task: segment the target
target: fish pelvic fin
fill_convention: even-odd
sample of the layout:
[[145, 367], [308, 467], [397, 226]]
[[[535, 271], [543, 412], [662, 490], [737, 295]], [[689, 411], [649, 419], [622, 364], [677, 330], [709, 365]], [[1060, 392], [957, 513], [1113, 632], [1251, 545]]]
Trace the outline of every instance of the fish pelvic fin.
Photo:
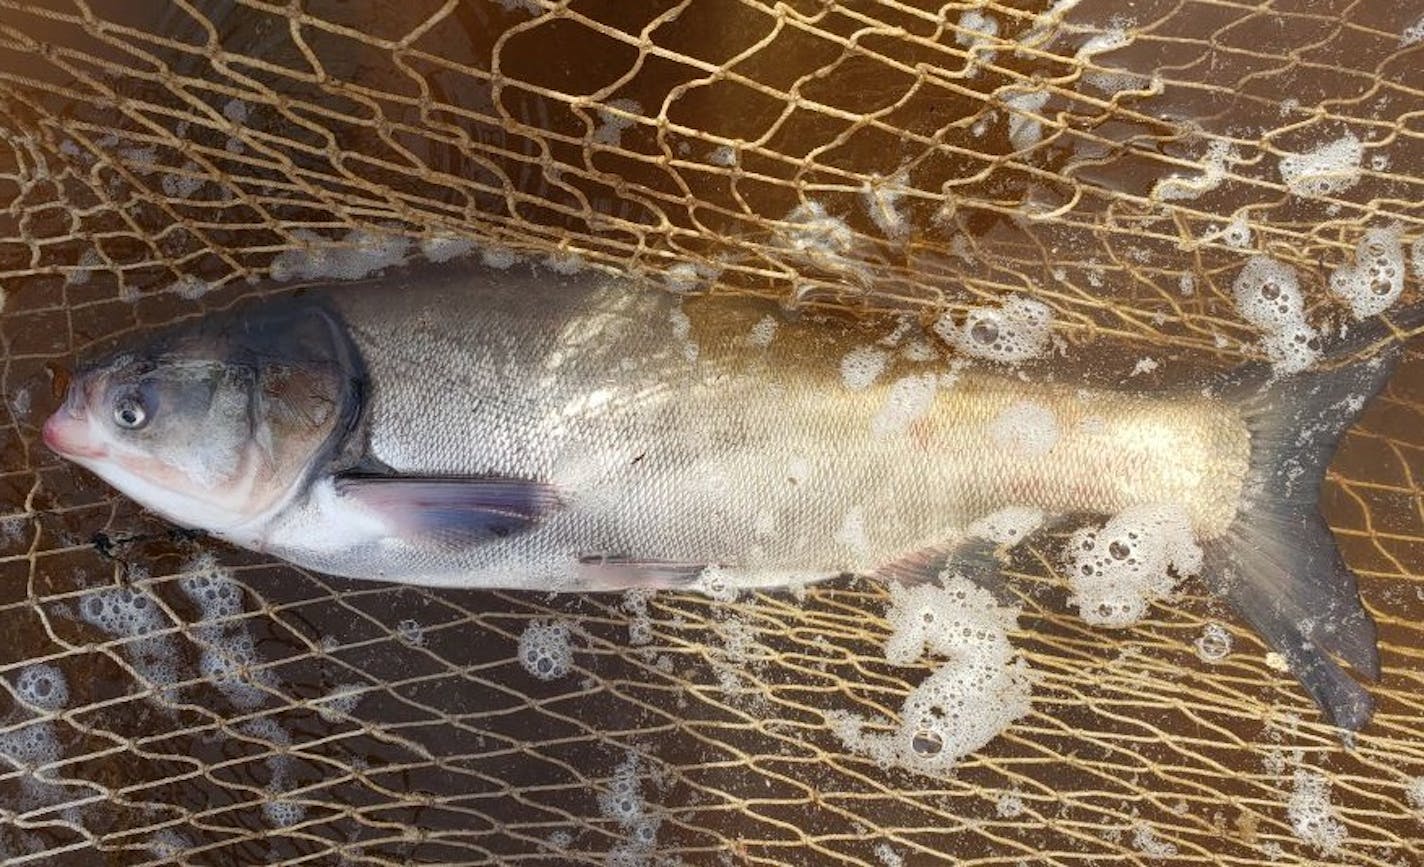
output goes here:
[[[1269, 367], [1252, 363], [1235, 370], [1222, 389], [1223, 396], [1237, 405], [1250, 432], [1250, 456], [1238, 513], [1227, 533], [1203, 545], [1205, 578], [1278, 652], [1328, 719], [1343, 730], [1356, 731], [1368, 722], [1375, 707], [1369, 692], [1342, 668], [1337, 658], [1371, 681], [1380, 675], [1376, 625], [1360, 600], [1356, 576], [1343, 561], [1331, 531], [1318, 509], [1325, 472], [1344, 433], [1387, 381], [1405, 350], [1390, 326], [1408, 332], [1424, 324], [1424, 304], [1398, 311], [1389, 324], [1378, 318], [1352, 326], [1350, 336], [1328, 347], [1317, 369], [1276, 376]], [[1362, 359], [1359, 355], [1383, 342], [1384, 348]]]

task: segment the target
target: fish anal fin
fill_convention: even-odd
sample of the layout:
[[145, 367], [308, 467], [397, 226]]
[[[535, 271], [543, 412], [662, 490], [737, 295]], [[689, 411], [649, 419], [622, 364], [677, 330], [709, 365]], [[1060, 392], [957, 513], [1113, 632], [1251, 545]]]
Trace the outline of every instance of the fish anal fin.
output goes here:
[[882, 565], [871, 572], [869, 577], [890, 582], [917, 583], [936, 580], [942, 572], [949, 570], [963, 575], [974, 584], [996, 592], [1002, 589], [1003, 580], [1000, 568], [999, 551], [1001, 546], [994, 541], [976, 537], [972, 537], [952, 543], [922, 548]]
[[670, 589], [685, 588], [692, 584], [708, 570], [708, 564], [658, 560], [619, 555], [589, 554], [579, 557], [579, 568], [582, 589], [598, 591], [615, 591], [631, 589]]
[[494, 477], [426, 476], [345, 474], [333, 480], [337, 497], [350, 499], [384, 523], [394, 537], [433, 540], [452, 547], [491, 541], [526, 531], [563, 506], [557, 490], [548, 484], [526, 480]]

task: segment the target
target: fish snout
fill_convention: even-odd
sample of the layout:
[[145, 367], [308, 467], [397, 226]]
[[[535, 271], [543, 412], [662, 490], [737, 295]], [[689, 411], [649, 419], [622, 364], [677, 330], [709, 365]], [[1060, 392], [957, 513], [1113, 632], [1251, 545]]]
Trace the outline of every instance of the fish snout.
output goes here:
[[102, 446], [92, 443], [88, 435], [88, 419], [71, 404], [67, 403], [48, 417], [42, 428], [42, 438], [47, 447], [61, 456], [69, 458], [95, 458], [102, 457], [105, 451]]

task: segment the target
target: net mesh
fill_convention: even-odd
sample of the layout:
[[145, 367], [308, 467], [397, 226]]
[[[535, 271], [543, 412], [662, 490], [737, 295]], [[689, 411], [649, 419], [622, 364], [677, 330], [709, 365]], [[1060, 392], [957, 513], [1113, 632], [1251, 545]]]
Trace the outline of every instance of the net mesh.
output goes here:
[[[885, 769], [841, 746], [827, 714], [849, 710], [887, 727], [929, 668], [885, 663], [885, 588], [854, 581], [721, 602], [675, 593], [629, 598], [431, 591], [336, 581], [176, 533], [38, 444], [57, 368], [102, 339], [234, 297], [252, 280], [401, 256], [413, 238], [434, 258], [475, 240], [489, 255], [510, 249], [560, 267], [618, 265], [673, 287], [762, 294], [809, 306], [951, 313], [1017, 292], [1048, 304], [1073, 351], [1163, 362], [1139, 381], [1171, 379], [1176, 359], [1251, 356], [1257, 335], [1231, 304], [1231, 283], [1249, 256], [1264, 252], [1297, 268], [1313, 318], [1339, 315], [1328, 281], [1372, 230], [1424, 235], [1423, 18], [1411, 4], [1287, 0], [1255, 7], [1202, 0], [1043, 3], [569, 2], [0, 2], [0, 332], [7, 417], [0, 482], [0, 667], [9, 700], [0, 723], [0, 851], [9, 863], [377, 864], [470, 863], [902, 864], [1311, 863], [1402, 865], [1424, 862], [1424, 631], [1424, 360], [1416, 346], [1389, 389], [1344, 440], [1322, 503], [1383, 636], [1378, 716], [1347, 751], [1258, 639], [1195, 582], [1132, 629], [1090, 629], [1068, 609], [1051, 541], [1019, 551], [1009, 569], [1023, 614], [1012, 638], [1035, 672], [1033, 711], [945, 776]], [[570, 630], [572, 673], [546, 682], [530, 675], [516, 655], [526, 629], [553, 622]]]

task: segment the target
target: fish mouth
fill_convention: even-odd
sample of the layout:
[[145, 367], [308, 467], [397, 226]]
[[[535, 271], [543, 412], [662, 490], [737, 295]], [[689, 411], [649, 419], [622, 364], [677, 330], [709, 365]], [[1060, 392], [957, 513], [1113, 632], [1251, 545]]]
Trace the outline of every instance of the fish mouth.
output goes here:
[[72, 416], [67, 410], [62, 409], [49, 417], [43, 426], [41, 433], [44, 443], [50, 450], [63, 457], [69, 458], [96, 459], [104, 457], [107, 451], [103, 446], [90, 443], [84, 435], [86, 426], [81, 424], [81, 420]]

